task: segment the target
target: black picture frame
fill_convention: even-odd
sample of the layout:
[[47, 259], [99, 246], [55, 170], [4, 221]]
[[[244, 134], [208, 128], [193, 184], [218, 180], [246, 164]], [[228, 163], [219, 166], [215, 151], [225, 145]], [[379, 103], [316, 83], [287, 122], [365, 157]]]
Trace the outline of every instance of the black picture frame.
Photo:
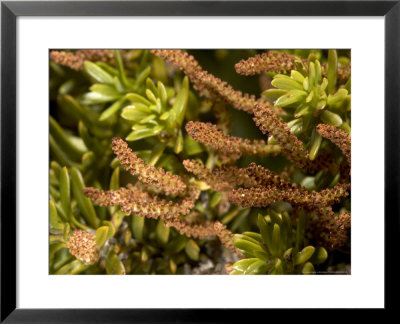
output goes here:
[[[385, 24], [385, 187], [385, 309], [394, 309], [396, 301], [388, 297], [394, 295], [398, 280], [397, 270], [389, 263], [394, 263], [392, 255], [399, 256], [395, 239], [399, 234], [399, 182], [400, 178], [399, 167], [400, 144], [399, 140], [400, 110], [400, 0], [393, 1], [133, 1], [115, 2], [109, 1], [95, 2], [81, 1], [67, 2], [51, 1], [5, 1], [1, 3], [1, 236], [1, 322], [10, 323], [76, 323], [177, 322], [181, 323], [234, 321], [242, 311], [225, 309], [211, 311], [180, 309], [158, 310], [148, 309], [16, 309], [16, 161], [16, 57], [17, 17], [22, 16], [384, 16]], [[262, 315], [257, 310], [252, 317]]]

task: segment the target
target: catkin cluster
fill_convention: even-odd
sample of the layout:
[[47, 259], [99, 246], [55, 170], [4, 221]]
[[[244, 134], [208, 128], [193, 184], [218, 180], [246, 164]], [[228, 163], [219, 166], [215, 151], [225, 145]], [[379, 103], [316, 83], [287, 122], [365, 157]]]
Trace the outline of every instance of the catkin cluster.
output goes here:
[[96, 61], [109, 62], [114, 58], [114, 54], [112, 50], [86, 49], [76, 50], [75, 52], [59, 51], [54, 50], [50, 52], [50, 58], [56, 63], [60, 65], [66, 66], [74, 70], [79, 70], [83, 69], [84, 63], [86, 60], [91, 61]]
[[[242, 60], [235, 65], [236, 72], [242, 75], [253, 75], [265, 72], [286, 73], [296, 69], [296, 61], [302, 63], [306, 68], [307, 64], [306, 58], [302, 60], [295, 55], [291, 55], [284, 52], [273, 51], [269, 51], [266, 53], [258, 54], [245, 60]], [[343, 84], [350, 78], [351, 72], [351, 64], [347, 65], [339, 65], [337, 68], [337, 74], [338, 82]], [[328, 68], [326, 63], [321, 64], [322, 75], [326, 78]]]

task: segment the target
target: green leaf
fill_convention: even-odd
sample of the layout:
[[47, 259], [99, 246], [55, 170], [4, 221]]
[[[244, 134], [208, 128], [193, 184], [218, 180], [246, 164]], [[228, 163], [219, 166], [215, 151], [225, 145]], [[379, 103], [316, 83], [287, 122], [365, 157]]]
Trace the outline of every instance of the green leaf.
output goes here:
[[253, 232], [244, 232], [243, 235], [247, 236], [255, 240], [260, 243], [263, 243], [263, 239], [261, 234]]
[[321, 66], [319, 60], [315, 60], [315, 66], [316, 74], [315, 85], [317, 86], [322, 80], [322, 73]]
[[328, 94], [329, 94], [333, 93], [336, 88], [337, 78], [337, 67], [338, 61], [337, 54], [336, 50], [329, 50], [328, 53], [328, 72], [327, 70], [328, 85], [327, 90]]
[[147, 162], [147, 164], [154, 166], [162, 155], [166, 147], [166, 143], [160, 142], [155, 145], [152, 151], [149, 159]]
[[147, 100], [147, 99], [140, 95], [135, 93], [130, 93], [125, 96], [125, 97], [134, 104], [137, 103], [139, 103], [145, 106], [150, 106], [151, 104], [151, 102]]
[[189, 156], [198, 154], [204, 151], [204, 149], [202, 145], [194, 140], [189, 136], [187, 136], [184, 141], [184, 144], [183, 149], [185, 154], [189, 155]]
[[241, 239], [234, 239], [234, 243], [235, 247], [241, 250], [245, 253], [245, 255], [250, 257], [254, 257], [254, 251], [262, 251], [260, 252], [266, 251], [258, 244], [256, 244], [247, 240]]
[[189, 80], [186, 76], [183, 80], [181, 88], [175, 99], [172, 109], [175, 113], [176, 116], [175, 119], [178, 125], [181, 125], [183, 121], [185, 114], [187, 106], [188, 99], [189, 93]]
[[123, 105], [126, 99], [125, 97], [121, 98], [115, 102], [109, 107], [102, 112], [99, 118], [99, 121], [103, 121], [109, 118], [117, 112]]
[[102, 225], [107, 226], [109, 228], [108, 235], [107, 239], [108, 239], [114, 236], [114, 235], [116, 231], [114, 224], [110, 221], [104, 220], [102, 221]]
[[263, 240], [267, 246], [269, 250], [271, 249], [272, 241], [272, 233], [273, 227], [271, 224], [267, 224], [264, 217], [260, 214], [258, 214], [258, 223]]
[[305, 91], [301, 90], [290, 90], [284, 95], [278, 98], [275, 102], [275, 106], [280, 107], [286, 107], [302, 101], [307, 97], [307, 93]]
[[246, 240], [255, 244], [260, 245], [262, 244], [259, 244], [263, 242], [258, 241], [260, 240], [255, 239], [252, 237], [245, 234], [235, 234], [234, 239], [237, 240]]
[[85, 219], [92, 228], [97, 228], [98, 220], [93, 206], [91, 200], [84, 196], [82, 191], [85, 186], [82, 176], [79, 170], [75, 168], [71, 168], [71, 184], [73, 194], [78, 204], [79, 208]]
[[68, 95], [64, 96], [59, 96], [58, 100], [58, 104], [63, 107], [63, 109], [73, 116], [76, 119], [82, 121], [88, 128], [92, 123], [91, 112], [87, 109], [86, 109], [75, 100], [72, 96]]
[[312, 110], [310, 106], [309, 105], [301, 104], [296, 109], [294, 115], [295, 118], [299, 118], [303, 116], [305, 116], [311, 114]]
[[297, 253], [294, 257], [294, 264], [297, 265], [304, 263], [309, 260], [314, 253], [315, 252], [315, 248], [312, 246], [308, 246], [304, 248], [303, 249], [302, 251]]
[[209, 202], [209, 207], [211, 208], [215, 208], [213, 207], [217, 206], [220, 201], [222, 197], [222, 194], [219, 192], [214, 192], [211, 197], [210, 201]]
[[142, 120], [148, 116], [151, 115], [151, 111], [149, 108], [139, 104], [134, 104], [136, 105], [131, 105], [124, 108], [121, 114], [121, 116], [125, 119], [132, 121], [138, 122]]
[[311, 145], [309, 153], [309, 156], [310, 160], [314, 160], [317, 156], [321, 145], [322, 139], [321, 135], [319, 135], [314, 129], [313, 131], [313, 135], [311, 141]]
[[83, 263], [79, 260], [75, 260], [69, 263], [68, 263], [57, 270], [54, 274], [61, 275], [69, 274], [68, 275], [78, 274], [82, 272], [87, 269], [88, 266]]
[[157, 239], [160, 244], [165, 245], [168, 241], [170, 232], [170, 228], [164, 225], [164, 223], [162, 219], [159, 219], [157, 223], [156, 230], [156, 235]]
[[99, 248], [102, 247], [108, 238], [109, 228], [108, 226], [100, 226], [96, 231], [96, 235], [95, 233], [96, 239], [95, 237], [96, 242], [96, 246]]
[[[155, 85], [151, 78], [147, 78], [146, 81], [146, 86], [149, 91], [151, 91], [155, 98], [159, 97], [159, 93], [158, 90]], [[147, 92], [146, 93], [147, 95]]]
[[162, 107], [165, 109], [167, 105], [167, 100], [168, 98], [166, 89], [163, 83], [159, 81], [157, 83], [158, 90], [160, 97]]
[[295, 70], [292, 70], [291, 72], [291, 76], [293, 79], [301, 84], [303, 84], [304, 80], [304, 76], [299, 72]]
[[258, 251], [256, 250], [253, 252], [255, 256], [261, 260], [266, 261], [268, 261], [270, 259], [270, 255], [266, 252]]
[[278, 77], [275, 76], [274, 80], [272, 80], [271, 84], [275, 87], [279, 89], [290, 90], [296, 89], [299, 90], [303, 90], [303, 85], [294, 80], [290, 78], [286, 78]]
[[232, 267], [233, 269], [241, 272], [245, 272], [249, 266], [255, 262], [259, 261], [259, 259], [257, 258], [248, 258], [246, 259], [245, 259], [238, 261], [232, 265]]
[[131, 227], [133, 235], [134, 238], [139, 241], [142, 241], [143, 237], [144, 221], [144, 217], [142, 217], [138, 215], [132, 215], [131, 218]]
[[151, 72], [151, 66], [148, 66], [140, 72], [137, 76], [134, 84], [134, 88], [136, 89], [140, 88], [139, 87], [150, 74]]
[[105, 97], [105, 98], [109, 98], [110, 100], [114, 100], [120, 97], [121, 95], [115, 88], [114, 86], [106, 84], [95, 84], [91, 86], [90, 89], [93, 92], [95, 92]]
[[258, 260], [254, 262], [245, 270], [244, 274], [248, 275], [265, 274], [268, 268], [268, 267], [265, 261], [261, 260]]
[[315, 85], [316, 77], [316, 73], [315, 64], [313, 62], [309, 62], [309, 68], [308, 81], [311, 88]]
[[83, 171], [87, 171], [94, 166], [97, 161], [97, 160], [93, 151], [88, 151], [82, 156], [82, 160], [81, 160], [83, 168]]
[[82, 148], [78, 146], [66, 136], [62, 128], [52, 116], [49, 116], [50, 132], [54, 139], [60, 147], [62, 147], [63, 151], [75, 161], [80, 161], [81, 157], [85, 152]]
[[60, 184], [60, 188], [59, 186], [60, 191], [60, 195], [61, 205], [65, 214], [69, 220], [70, 218], [71, 211], [70, 186], [70, 181], [67, 167], [63, 167], [60, 174], [60, 180], [59, 178]]
[[274, 224], [273, 226], [271, 246], [270, 249], [272, 254], [278, 255], [279, 254], [280, 240], [280, 227], [278, 224]]
[[343, 121], [341, 117], [337, 114], [327, 110], [324, 110], [321, 115], [320, 117], [322, 121], [326, 124], [338, 127], [342, 125]]
[[113, 77], [107, 72], [100, 67], [96, 65], [96, 64], [89, 61], [85, 61], [84, 63], [84, 67], [88, 74], [98, 82], [103, 83], [109, 84], [113, 84]]
[[114, 53], [115, 59], [119, 74], [119, 79], [122, 85], [126, 88], [128, 87], [128, 81], [125, 72], [121, 55], [119, 50], [115, 50]]
[[326, 261], [328, 256], [328, 254], [325, 248], [321, 247], [319, 247], [315, 249], [315, 251], [310, 260], [310, 262], [317, 265], [322, 263]]
[[268, 89], [263, 92], [262, 91], [262, 95], [265, 99], [270, 101], [273, 102], [279, 98], [287, 93], [287, 90], [278, 89], [270, 88], [272, 89]]
[[187, 240], [188, 240], [186, 236], [179, 236], [174, 239], [169, 241], [167, 245], [166, 244], [166, 249], [169, 253], [173, 253], [173, 254], [181, 252], [185, 247], [186, 245]]
[[145, 92], [147, 97], [150, 101], [151, 102], [155, 104], [157, 103], [157, 99], [155, 95], [150, 89], [146, 89], [146, 91]]
[[272, 269], [271, 274], [277, 275], [282, 274], [283, 274], [283, 267], [281, 259], [277, 258], [275, 262], [273, 270]]
[[50, 224], [50, 227], [53, 229], [58, 230], [62, 230], [64, 229], [64, 225], [61, 220], [58, 216], [56, 207], [53, 201], [50, 200], [49, 203]]
[[106, 272], [107, 274], [118, 275], [125, 275], [126, 273], [125, 268], [123, 264], [113, 250], [111, 250], [108, 254], [106, 260]]
[[313, 264], [311, 262], [307, 262], [303, 267], [302, 269], [302, 273], [306, 275], [307, 274], [314, 274], [315, 272], [315, 270]]
[[185, 247], [185, 251], [189, 258], [195, 261], [198, 261], [199, 259], [199, 255], [200, 249], [196, 242], [192, 239], [189, 239], [186, 244]]
[[110, 190], [116, 190], [120, 188], [119, 180], [120, 176], [120, 168], [115, 168], [112, 174], [110, 181]]
[[161, 120], [167, 120], [169, 118], [170, 114], [170, 112], [168, 111], [164, 113], [158, 118]]
[[69, 223], [65, 223], [63, 237], [64, 240], [67, 241], [69, 237], [71, 228]]
[[339, 89], [335, 94], [330, 94], [327, 99], [328, 106], [329, 105], [338, 105], [342, 104], [348, 94], [348, 90], [341, 88], [343, 89]]
[[164, 128], [165, 127], [160, 125], [153, 128], [141, 129], [136, 130], [130, 133], [126, 138], [127, 141], [134, 141], [145, 138], [157, 135], [158, 134], [164, 129]]
[[174, 147], [173, 149], [175, 154], [179, 154], [183, 149], [183, 140], [182, 131], [183, 130], [179, 129], [178, 134], [176, 138], [174, 143]]

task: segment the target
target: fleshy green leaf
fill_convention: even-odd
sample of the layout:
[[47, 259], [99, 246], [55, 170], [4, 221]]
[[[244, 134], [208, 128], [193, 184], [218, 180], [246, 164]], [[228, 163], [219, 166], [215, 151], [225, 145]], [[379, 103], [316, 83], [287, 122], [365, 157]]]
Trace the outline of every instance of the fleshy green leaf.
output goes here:
[[164, 128], [165, 127], [160, 125], [153, 128], [139, 129], [134, 131], [129, 134], [126, 138], [127, 141], [134, 141], [145, 138], [157, 135], [158, 134], [164, 129]]
[[98, 220], [93, 206], [91, 200], [84, 196], [82, 191], [85, 186], [82, 176], [78, 169], [74, 168], [71, 168], [71, 184], [73, 194], [78, 204], [79, 208], [85, 219], [92, 228], [97, 228]]
[[287, 90], [270, 88], [272, 89], [268, 89], [263, 92], [262, 91], [262, 96], [266, 99], [272, 102], [273, 102], [279, 98], [287, 93]]
[[100, 226], [96, 231], [96, 235], [95, 233], [96, 239], [95, 237], [96, 242], [96, 246], [99, 248], [102, 247], [108, 238], [109, 228], [108, 226]]
[[172, 109], [175, 113], [176, 116], [175, 119], [178, 125], [181, 125], [183, 121], [185, 114], [187, 106], [189, 91], [189, 81], [188, 77], [185, 77], [182, 83], [181, 89], [180, 90], [175, 99]]
[[70, 191], [70, 181], [68, 171], [66, 167], [65, 167], [61, 169], [60, 178], [60, 196], [61, 204], [65, 214], [68, 218], [69, 220], [70, 216], [71, 210], [70, 204], [71, 206]]
[[329, 94], [333, 93], [336, 87], [337, 77], [337, 67], [338, 61], [337, 54], [336, 50], [329, 50], [328, 53], [328, 70], [327, 74], [328, 82], [327, 93]]
[[164, 223], [162, 219], [159, 219], [157, 223], [156, 230], [156, 235], [157, 239], [160, 244], [165, 245], [168, 241], [170, 232], [170, 228], [164, 225]]
[[118, 275], [124, 275], [126, 274], [124, 265], [123, 264], [113, 250], [111, 250], [108, 254], [106, 260], [106, 270], [107, 274]]
[[326, 124], [327, 124], [338, 127], [342, 125], [343, 121], [341, 117], [337, 114], [327, 110], [324, 110], [322, 114], [321, 115], [321, 120]]
[[274, 80], [272, 80], [271, 84], [275, 87], [279, 89], [290, 90], [296, 89], [299, 90], [303, 90], [303, 86], [301, 84], [294, 80], [290, 78], [286, 78], [278, 77], [275, 76]]
[[185, 251], [189, 258], [195, 261], [199, 260], [199, 255], [200, 249], [196, 242], [194, 240], [190, 239], [189, 239], [186, 244], [185, 247]]
[[314, 274], [315, 272], [315, 270], [313, 264], [311, 262], [307, 262], [303, 267], [302, 269], [302, 273], [305, 274]]
[[315, 251], [310, 260], [310, 262], [317, 265], [322, 263], [326, 261], [328, 256], [328, 254], [325, 248], [321, 247], [319, 247], [315, 249]]
[[301, 102], [306, 98], [307, 94], [305, 91], [301, 90], [290, 90], [284, 95], [278, 98], [275, 102], [275, 106], [280, 107], [286, 107], [296, 103]]
[[131, 223], [131, 227], [133, 235], [134, 238], [139, 241], [142, 241], [143, 237], [144, 221], [144, 217], [142, 217], [138, 215], [132, 215]]
[[313, 254], [315, 250], [316, 249], [312, 246], [306, 246], [302, 251], [297, 253], [294, 258], [294, 264], [297, 265], [304, 263], [310, 259]]
[[109, 84], [113, 84], [113, 77], [107, 72], [100, 67], [96, 65], [96, 64], [89, 61], [85, 61], [84, 63], [84, 67], [90, 76], [94, 78], [97, 82]]

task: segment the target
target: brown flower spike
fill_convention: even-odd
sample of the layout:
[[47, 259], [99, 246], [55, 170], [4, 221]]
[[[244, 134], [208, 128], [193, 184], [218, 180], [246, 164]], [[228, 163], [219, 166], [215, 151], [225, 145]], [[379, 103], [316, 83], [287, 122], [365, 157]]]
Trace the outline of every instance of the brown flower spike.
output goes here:
[[85, 264], [88, 265], [94, 264], [98, 261], [99, 257], [98, 251], [96, 246], [95, 235], [81, 230], [74, 230], [72, 235], [66, 245], [70, 253]]
[[85, 50], [78, 50], [74, 52], [76, 53], [64, 51], [56, 51], [54, 50], [50, 52], [50, 58], [56, 63], [60, 65], [66, 66], [70, 68], [75, 70], [79, 70], [83, 69], [84, 63], [86, 60], [91, 61], [96, 61], [109, 62], [114, 58], [114, 54], [112, 50], [87, 49]]
[[118, 159], [128, 172], [129, 170], [133, 175], [138, 174], [140, 181], [150, 184], [155, 184], [161, 188], [167, 195], [174, 195], [184, 193], [186, 189], [186, 185], [178, 175], [174, 175], [169, 172], [165, 172], [163, 168], [158, 168], [145, 164], [142, 159], [138, 158], [136, 154], [128, 147], [128, 144], [119, 138], [112, 138], [112, 148]]
[[151, 52], [155, 55], [160, 57], [170, 63], [176, 66], [184, 72], [189, 78], [194, 88], [202, 95], [214, 97], [219, 96], [235, 108], [250, 113], [251, 114], [256, 103], [261, 103], [272, 107], [272, 104], [261, 98], [256, 100], [254, 95], [244, 94], [240, 91], [235, 90], [227, 83], [203, 70], [197, 61], [189, 54], [180, 50], [152, 50]]
[[[258, 54], [245, 60], [242, 60], [235, 65], [236, 72], [242, 75], [251, 75], [260, 74], [264, 72], [284, 73], [288, 73], [292, 70], [296, 70], [296, 60], [300, 61], [307, 67], [307, 59], [302, 60], [297, 56], [288, 54], [284, 52], [269, 51], [266, 53]], [[351, 72], [351, 65], [344, 65], [346, 66], [339, 65], [338, 68], [337, 75], [339, 83], [345, 83], [349, 79]], [[327, 75], [327, 63], [321, 64], [322, 74], [325, 78]]]
[[280, 145], [268, 145], [262, 140], [255, 140], [251, 141], [247, 139], [226, 135], [222, 130], [217, 129], [216, 125], [210, 123], [196, 122], [189, 121], [186, 125], [186, 129], [193, 139], [209, 146], [218, 151], [229, 154], [233, 158], [239, 158], [242, 154], [249, 155], [259, 155], [263, 156], [280, 153]]

